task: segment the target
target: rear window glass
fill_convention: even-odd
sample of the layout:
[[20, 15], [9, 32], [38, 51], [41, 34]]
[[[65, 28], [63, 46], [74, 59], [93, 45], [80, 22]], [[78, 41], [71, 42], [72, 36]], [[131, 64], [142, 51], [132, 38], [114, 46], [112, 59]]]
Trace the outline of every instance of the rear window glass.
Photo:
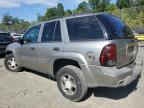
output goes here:
[[103, 32], [100, 25], [97, 20], [96, 17], [97, 16], [88, 16], [84, 17], [80, 17], [71, 19], [67, 19], [66, 21], [68, 30], [69, 37], [71, 41], [83, 41], [100, 39], [104, 38]]
[[0, 41], [11, 41], [12, 39], [9, 33], [0, 33]]
[[117, 17], [109, 15], [105, 15], [107, 16], [105, 17], [107, 21], [108, 22], [110, 27], [111, 27], [112, 33], [114, 34], [114, 38], [119, 39], [120, 39], [134, 38], [133, 32], [131, 30], [122, 20]]

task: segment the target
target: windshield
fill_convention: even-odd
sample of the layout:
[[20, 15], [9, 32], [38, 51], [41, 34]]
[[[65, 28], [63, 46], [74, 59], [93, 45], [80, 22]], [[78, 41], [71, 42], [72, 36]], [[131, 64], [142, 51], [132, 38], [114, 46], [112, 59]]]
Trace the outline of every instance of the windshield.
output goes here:
[[107, 16], [105, 17], [111, 29], [114, 36], [113, 38], [118, 39], [125, 39], [134, 38], [133, 32], [131, 30], [124, 22], [117, 17], [109, 15], [105, 15]]
[[11, 41], [12, 40], [9, 33], [0, 33], [0, 42], [9, 41]]

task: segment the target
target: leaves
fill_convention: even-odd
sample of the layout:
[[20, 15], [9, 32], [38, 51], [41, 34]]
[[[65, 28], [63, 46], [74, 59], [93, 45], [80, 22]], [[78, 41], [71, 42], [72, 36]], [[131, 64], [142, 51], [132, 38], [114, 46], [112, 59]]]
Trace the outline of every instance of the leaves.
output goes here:
[[13, 31], [17, 32], [21, 32], [21, 33], [27, 29], [29, 27], [30, 23], [27, 21], [22, 20], [24, 19], [19, 19], [18, 17], [14, 17], [10, 15], [7, 13], [5, 15], [4, 13], [2, 20], [2, 24], [0, 24], [0, 28], [2, 28], [4, 30], [8, 31], [10, 29]]
[[43, 21], [50, 20], [56, 18], [61, 17], [65, 15], [64, 7], [62, 3], [60, 3], [56, 6], [58, 7], [48, 8], [44, 16], [42, 16], [38, 14], [38, 21]]
[[90, 10], [87, 3], [85, 2], [83, 2], [79, 4], [76, 10], [77, 15], [78, 14], [81, 13], [85, 13], [90, 11]]

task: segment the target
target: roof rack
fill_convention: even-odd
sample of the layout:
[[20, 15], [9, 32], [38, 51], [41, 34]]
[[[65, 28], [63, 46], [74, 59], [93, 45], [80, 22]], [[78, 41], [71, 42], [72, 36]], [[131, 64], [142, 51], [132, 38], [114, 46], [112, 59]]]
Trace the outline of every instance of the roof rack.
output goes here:
[[107, 12], [101, 12], [97, 13], [93, 12], [83, 12], [85, 13], [75, 14], [75, 13], [70, 15], [66, 15], [61, 17], [55, 17], [51, 19], [45, 21], [57, 20], [55, 19], [57, 19], [69, 17], [79, 16], [84, 15], [92, 14], [96, 14], [109, 13]]

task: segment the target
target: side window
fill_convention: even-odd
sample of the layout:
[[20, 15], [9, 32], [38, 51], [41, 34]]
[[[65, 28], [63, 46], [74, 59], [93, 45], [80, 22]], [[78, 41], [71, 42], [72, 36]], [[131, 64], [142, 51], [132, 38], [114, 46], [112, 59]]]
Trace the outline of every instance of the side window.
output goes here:
[[60, 22], [58, 21], [54, 21], [56, 22], [51, 22], [45, 23], [42, 36], [41, 42], [55, 41], [61, 41], [61, 35]]
[[24, 36], [24, 41], [29, 43], [33, 43], [37, 42], [38, 37], [41, 25], [37, 25], [33, 27], [28, 30]]
[[94, 16], [77, 17], [79, 18], [68, 19], [66, 20], [68, 31], [69, 37], [71, 41], [85, 41], [90, 40], [103, 39], [104, 37], [102, 29], [100, 25], [97, 20], [96, 16], [92, 15]]

